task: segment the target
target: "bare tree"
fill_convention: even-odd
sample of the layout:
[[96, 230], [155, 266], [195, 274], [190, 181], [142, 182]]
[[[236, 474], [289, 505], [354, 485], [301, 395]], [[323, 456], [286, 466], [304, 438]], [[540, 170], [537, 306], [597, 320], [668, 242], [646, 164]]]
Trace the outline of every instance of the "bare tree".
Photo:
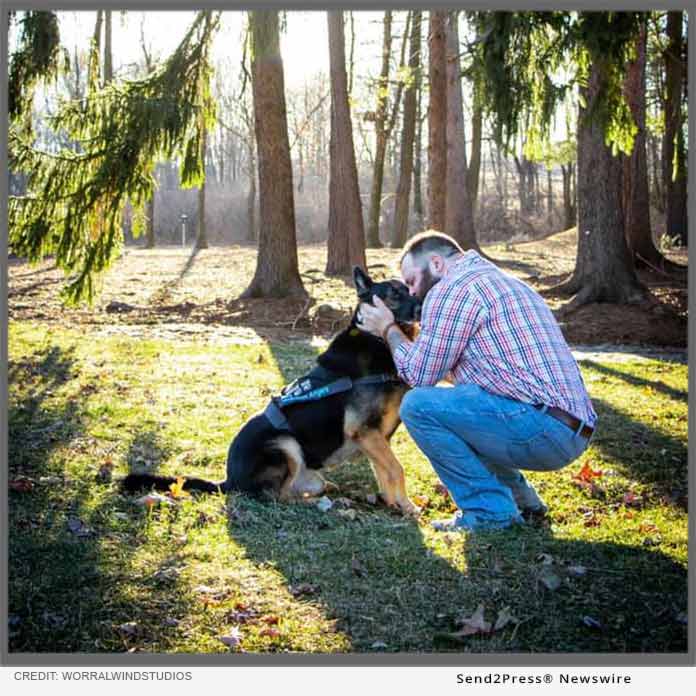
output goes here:
[[400, 176], [397, 188], [391, 246], [396, 248], [404, 245], [406, 241], [408, 232], [409, 204], [411, 180], [413, 172], [414, 146], [416, 123], [417, 99], [416, 94], [418, 89], [420, 66], [421, 11], [413, 10], [409, 52], [409, 61], [410, 81], [404, 95], [403, 124], [401, 144]]
[[441, 231], [445, 231], [447, 156], [446, 123], [447, 119], [447, 90], [445, 25], [447, 11], [431, 11], [429, 15], [429, 71], [430, 95], [428, 113], [429, 138], [428, 153], [428, 196], [429, 228]]
[[366, 266], [364, 228], [353, 140], [350, 110], [348, 102], [343, 12], [337, 10], [327, 12], [329, 37], [331, 86], [330, 184], [329, 189], [329, 231], [326, 273], [332, 275], [349, 275], [354, 265]]
[[468, 174], [466, 158], [461, 81], [461, 73], [459, 57], [458, 23], [458, 13], [453, 11], [448, 14], [445, 24], [446, 46], [447, 111], [446, 128], [447, 149], [446, 174], [445, 232], [457, 240], [464, 249], [478, 248], [474, 226], [473, 209], [469, 195]]

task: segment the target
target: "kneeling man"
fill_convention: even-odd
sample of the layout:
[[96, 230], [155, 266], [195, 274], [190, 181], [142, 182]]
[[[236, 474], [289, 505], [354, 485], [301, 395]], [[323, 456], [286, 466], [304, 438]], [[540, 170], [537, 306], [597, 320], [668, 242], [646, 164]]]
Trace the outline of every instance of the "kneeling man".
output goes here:
[[[411, 293], [423, 300], [420, 335], [412, 342], [400, 331], [390, 310], [375, 296], [374, 306], [360, 304], [361, 327], [384, 340], [391, 349], [400, 378], [413, 387], [403, 399], [400, 412], [403, 422], [420, 449], [425, 453], [459, 509], [453, 519], [432, 523], [437, 530], [472, 530], [502, 528], [521, 521], [527, 513], [546, 513], [546, 507], [520, 470], [558, 471], [584, 453], [593, 434], [597, 418], [576, 363], [554, 317], [541, 296], [523, 282], [500, 270], [472, 249], [465, 253], [452, 237], [436, 232], [424, 232], [409, 240], [400, 257], [401, 274]], [[446, 376], [455, 386], [434, 386]]]

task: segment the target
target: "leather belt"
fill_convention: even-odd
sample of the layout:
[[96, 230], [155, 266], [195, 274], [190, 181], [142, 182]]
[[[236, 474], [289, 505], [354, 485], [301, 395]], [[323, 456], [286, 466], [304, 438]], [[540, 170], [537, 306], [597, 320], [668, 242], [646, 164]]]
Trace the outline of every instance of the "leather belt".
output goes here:
[[[556, 407], [548, 406], [546, 412], [546, 413], [563, 423], [576, 433], [581, 423], [580, 420], [568, 413]], [[584, 425], [579, 434], [582, 437], [589, 440], [595, 430], [590, 425]], [[534, 404], [534, 408], [541, 411], [544, 407], [544, 404]]]

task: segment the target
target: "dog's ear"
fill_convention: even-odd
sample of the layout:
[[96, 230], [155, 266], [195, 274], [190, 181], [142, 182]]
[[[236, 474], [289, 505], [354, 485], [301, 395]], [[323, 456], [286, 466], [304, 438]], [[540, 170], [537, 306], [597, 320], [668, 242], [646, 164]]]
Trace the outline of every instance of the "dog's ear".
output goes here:
[[353, 276], [354, 282], [358, 295], [362, 295], [367, 293], [373, 284], [374, 283], [364, 270], [358, 266], [355, 266], [353, 270]]

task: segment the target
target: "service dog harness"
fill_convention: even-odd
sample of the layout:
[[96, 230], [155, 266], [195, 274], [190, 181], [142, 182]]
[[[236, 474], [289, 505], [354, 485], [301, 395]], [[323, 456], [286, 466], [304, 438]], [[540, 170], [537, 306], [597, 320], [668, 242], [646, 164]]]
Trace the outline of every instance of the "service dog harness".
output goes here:
[[295, 404], [319, 400], [333, 395], [351, 390], [356, 386], [371, 384], [396, 383], [401, 382], [394, 373], [375, 374], [353, 379], [345, 376], [340, 376], [318, 365], [308, 374], [295, 380], [283, 388], [279, 396], [274, 396], [266, 408], [264, 414], [274, 428], [280, 430], [293, 431], [283, 411], [285, 407]]

